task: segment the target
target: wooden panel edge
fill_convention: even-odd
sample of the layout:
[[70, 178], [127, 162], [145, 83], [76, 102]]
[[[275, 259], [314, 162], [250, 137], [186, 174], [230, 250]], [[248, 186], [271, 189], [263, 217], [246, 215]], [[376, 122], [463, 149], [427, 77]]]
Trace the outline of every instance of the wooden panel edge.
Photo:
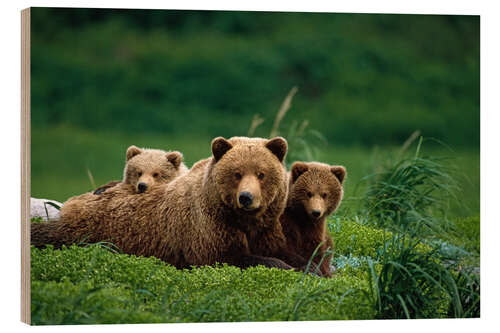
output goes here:
[[30, 22], [31, 10], [28, 8], [21, 11], [21, 321], [27, 324], [31, 324], [30, 277], [30, 193], [30, 131], [30, 29], [31, 31]]

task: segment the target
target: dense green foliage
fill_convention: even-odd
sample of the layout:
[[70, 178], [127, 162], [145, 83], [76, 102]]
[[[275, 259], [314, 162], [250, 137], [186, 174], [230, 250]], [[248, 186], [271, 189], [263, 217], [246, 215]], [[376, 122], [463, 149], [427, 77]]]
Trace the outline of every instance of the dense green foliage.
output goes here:
[[91, 129], [113, 129], [127, 132], [158, 133], [212, 137], [246, 134], [251, 118], [258, 113], [266, 120], [254, 134], [263, 136], [269, 133], [273, 117], [283, 98], [292, 86], [298, 86], [299, 92], [294, 100], [296, 119], [306, 119], [331, 142], [346, 144], [360, 143], [399, 144], [418, 128], [425, 137], [435, 137], [450, 144], [477, 148], [479, 141], [479, 16], [399, 15], [174, 11], [134, 11], [33, 8], [32, 13], [32, 122], [38, 127], [64, 123]]
[[60, 250], [31, 248], [32, 274], [32, 320], [34, 324], [167, 322], [313, 320], [356, 319], [368, 319], [374, 317], [374, 308], [369, 298], [364, 296], [368, 291], [368, 282], [355, 277], [339, 274], [331, 280], [295, 272], [260, 267], [243, 270], [232, 266], [206, 267], [181, 271], [167, 265], [155, 258], [145, 258], [113, 253], [97, 245], [84, 248], [74, 246]]
[[[332, 236], [335, 241], [335, 251], [336, 255], [350, 255], [360, 257], [366, 257], [377, 258], [382, 255], [383, 250], [388, 242], [389, 244], [393, 236], [392, 232], [382, 229], [378, 229], [350, 221], [343, 221], [339, 219], [333, 219], [329, 221], [329, 226]], [[421, 243], [416, 246], [419, 251], [423, 253], [431, 252], [431, 247]]]

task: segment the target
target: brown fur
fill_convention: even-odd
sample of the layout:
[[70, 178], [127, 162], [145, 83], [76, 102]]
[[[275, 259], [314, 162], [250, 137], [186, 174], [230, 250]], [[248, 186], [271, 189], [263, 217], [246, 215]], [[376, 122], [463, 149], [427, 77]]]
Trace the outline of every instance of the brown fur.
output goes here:
[[[236, 137], [228, 140], [221, 138], [214, 139], [212, 143], [213, 157], [196, 163], [187, 173], [175, 179], [171, 183], [155, 187], [143, 195], [130, 195], [130, 184], [120, 184], [99, 195], [89, 195], [51, 227], [46, 227], [42, 224], [32, 224], [32, 244], [39, 246], [49, 243], [58, 246], [86, 239], [86, 242], [111, 241], [126, 253], [147, 256], [155, 256], [179, 268], [203, 265], [212, 265], [218, 262], [244, 267], [262, 264], [269, 267], [289, 268], [305, 266], [306, 260], [286, 251], [286, 241], [279, 222], [279, 217], [285, 208], [287, 188], [286, 172], [283, 163], [287, 148], [286, 142], [283, 138], [267, 139]], [[243, 191], [253, 194], [253, 203], [243, 207], [239, 198]]]
[[69, 198], [64, 204], [60, 211], [61, 217], [67, 214], [71, 215], [74, 210], [85, 204], [86, 200], [94, 200], [93, 195], [100, 195], [111, 188], [123, 183], [131, 186], [121, 186], [121, 190], [128, 189], [130, 194], [141, 193], [149, 191], [155, 186], [168, 183], [177, 177], [189, 171], [183, 162], [183, 155], [177, 151], [164, 152], [163, 150], [139, 148], [135, 146], [130, 146], [126, 152], [126, 164], [124, 170], [123, 181], [113, 181], [106, 184], [91, 192]]
[[[183, 157], [181, 153], [176, 151], [165, 152], [163, 150], [140, 148], [133, 145], [126, 150], [126, 163], [122, 182], [133, 185], [136, 193], [141, 193], [155, 185], [167, 183], [176, 177], [187, 172], [187, 168], [182, 161]], [[94, 194], [99, 194], [112, 187], [118, 185], [121, 181], [112, 181], [94, 190]], [[142, 183], [142, 190], [138, 185]]]
[[[320, 269], [323, 276], [332, 277], [330, 266], [331, 254], [325, 255], [328, 249], [333, 250], [333, 241], [327, 230], [326, 223], [326, 218], [338, 208], [343, 196], [342, 184], [346, 174], [345, 168], [341, 166], [331, 166], [321, 163], [313, 162], [309, 163], [297, 162], [292, 165], [289, 178], [289, 190], [286, 209], [284, 213], [280, 218], [284, 233], [287, 239], [287, 246], [289, 251], [293, 251], [306, 258], [310, 258], [319, 244], [322, 244], [313, 260], [318, 266], [321, 262]], [[314, 212], [319, 216], [313, 216]]]

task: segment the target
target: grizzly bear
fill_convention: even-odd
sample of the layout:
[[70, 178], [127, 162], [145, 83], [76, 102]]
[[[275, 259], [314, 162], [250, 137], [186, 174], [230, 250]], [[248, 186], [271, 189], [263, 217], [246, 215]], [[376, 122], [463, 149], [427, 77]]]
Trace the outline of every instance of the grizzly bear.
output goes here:
[[[131, 145], [126, 152], [126, 163], [123, 176], [123, 182], [133, 185], [137, 193], [142, 193], [155, 184], [168, 183], [174, 178], [186, 172], [187, 168], [182, 161], [183, 157], [181, 153], [176, 151], [166, 152], [162, 150], [141, 148]], [[115, 186], [122, 181], [113, 181], [96, 189], [93, 194], [99, 194], [111, 187]]]
[[171, 181], [175, 178], [187, 172], [187, 168], [183, 162], [183, 155], [177, 151], [172, 151], [166, 152], [162, 150], [154, 149], [142, 149], [132, 145], [126, 150], [126, 163], [123, 174], [123, 181], [113, 181], [100, 187], [93, 192], [86, 193], [69, 198], [64, 204], [60, 211], [61, 217], [68, 213], [71, 216], [73, 210], [78, 209], [88, 201], [92, 201], [95, 195], [98, 195], [109, 189], [122, 183], [127, 185], [121, 186], [122, 191], [126, 189], [132, 194], [139, 193], [143, 193], [155, 186], [161, 184], [165, 184]]
[[288, 186], [284, 160], [287, 150], [287, 141], [280, 137], [272, 139], [234, 137], [228, 140], [220, 137], [212, 141], [212, 157], [198, 162], [187, 172], [167, 184], [154, 187], [144, 195], [132, 195], [129, 190], [130, 184], [123, 183], [90, 198], [66, 214], [57, 222], [49, 224], [31, 224], [31, 243], [39, 248], [45, 244], [52, 244], [56, 247], [81, 241], [90, 242], [108, 241], [114, 243], [125, 253], [143, 256], [155, 256], [178, 268], [225, 263], [243, 268], [258, 265], [288, 269], [305, 267], [307, 260], [287, 250], [279, 218], [284, 211]]
[[292, 251], [305, 258], [311, 258], [317, 247], [321, 244], [312, 260], [318, 265], [322, 275], [328, 277], [332, 276], [330, 265], [331, 257], [331, 252], [327, 253], [327, 250], [333, 250], [333, 242], [326, 226], [326, 218], [338, 208], [343, 196], [343, 189], [342, 185], [347, 172], [343, 166], [331, 166], [326, 164], [314, 162], [307, 163], [301, 162], [296, 162], [292, 165], [289, 177], [289, 189], [286, 208], [280, 219], [284, 233], [286, 237], [288, 250]]

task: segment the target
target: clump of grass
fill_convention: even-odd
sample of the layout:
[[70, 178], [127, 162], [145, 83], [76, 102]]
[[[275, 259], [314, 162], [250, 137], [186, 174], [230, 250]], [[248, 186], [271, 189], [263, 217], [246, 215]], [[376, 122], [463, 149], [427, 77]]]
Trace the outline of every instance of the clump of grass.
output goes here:
[[445, 163], [442, 158], [421, 155], [422, 137], [420, 137], [414, 156], [406, 157], [402, 154], [394, 162], [382, 167], [380, 171], [365, 178], [369, 183], [365, 198], [365, 205], [372, 220], [381, 227], [387, 227], [400, 230], [411, 230], [415, 232], [439, 232], [444, 225], [445, 217], [449, 199], [454, 198], [457, 184], [453, 176], [453, 169]]
[[449, 317], [474, 318], [480, 318], [480, 282], [479, 275], [475, 272], [461, 268], [457, 273], [453, 274], [454, 281], [456, 285], [456, 292], [460, 302], [462, 311], [457, 311], [460, 309], [451, 305], [449, 306], [448, 313]]
[[[405, 151], [417, 137], [418, 131], [407, 140], [393, 162], [381, 167], [376, 173], [366, 178], [369, 182], [364, 202], [368, 212], [366, 220], [390, 232], [388, 239], [376, 261], [368, 259], [368, 271], [372, 283], [378, 318], [472, 317], [479, 315], [479, 281], [474, 274], [467, 274], [461, 266], [470, 253], [442, 239], [452, 239], [449, 235], [458, 228], [445, 217], [449, 199], [455, 198], [455, 193], [458, 187], [454, 177], [454, 170], [440, 158], [421, 155], [423, 137], [419, 139], [414, 156], [405, 156]], [[422, 251], [419, 247], [423, 245], [424, 238], [426, 247], [431, 250]], [[472, 245], [477, 238], [474, 233]]]
[[395, 234], [386, 245], [376, 270], [373, 261], [369, 260], [368, 269], [373, 288], [371, 293], [375, 299], [377, 313], [376, 318], [433, 318], [450, 316], [455, 317], [462, 317], [474, 311], [464, 312], [464, 295], [457, 285], [457, 280], [454, 276], [453, 271], [442, 265], [438, 259], [435, 251], [423, 253], [417, 250], [418, 240], [403, 234]]

